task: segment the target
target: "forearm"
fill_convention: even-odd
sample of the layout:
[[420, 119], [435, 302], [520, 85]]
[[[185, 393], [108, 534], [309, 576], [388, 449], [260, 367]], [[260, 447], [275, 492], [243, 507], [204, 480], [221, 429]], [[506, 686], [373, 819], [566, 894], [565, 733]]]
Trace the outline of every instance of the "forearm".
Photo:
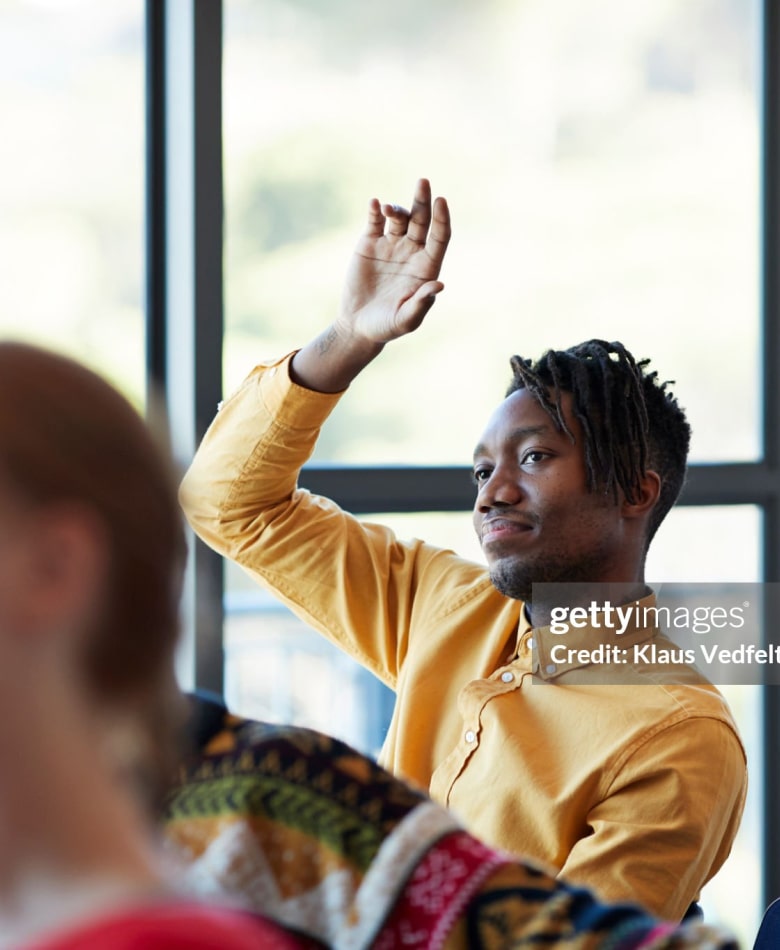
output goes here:
[[663, 919], [680, 919], [706, 882], [717, 872], [728, 854], [741, 817], [746, 783], [744, 754], [736, 736], [726, 725], [714, 719], [693, 718], [659, 731], [657, 735], [634, 753], [606, 797], [588, 813], [588, 823], [592, 831], [574, 846], [560, 872], [562, 878], [594, 889], [601, 898], [610, 901], [635, 900]]
[[286, 359], [275, 365], [259, 367], [225, 403], [204, 438], [180, 489], [181, 503], [188, 520], [201, 539], [219, 553], [236, 561], [260, 584], [271, 591], [316, 630], [324, 634], [390, 684], [396, 677], [400, 661], [398, 644], [408, 627], [420, 542], [400, 543], [390, 530], [375, 526], [369, 529], [331, 502], [295, 488], [301, 467], [308, 458], [322, 423], [338, 401], [338, 396], [307, 391], [289, 381]]
[[[312, 452], [321, 425], [337, 402], [335, 397], [311, 393], [290, 384], [286, 359], [275, 364], [257, 367], [225, 402], [205, 435], [179, 489], [182, 506], [193, 527], [207, 543], [226, 554], [225, 535], [231, 532], [230, 522], [248, 518], [255, 520], [267, 509], [291, 497], [296, 485], [299, 471]], [[278, 432], [288, 432], [287, 436], [277, 439]]]

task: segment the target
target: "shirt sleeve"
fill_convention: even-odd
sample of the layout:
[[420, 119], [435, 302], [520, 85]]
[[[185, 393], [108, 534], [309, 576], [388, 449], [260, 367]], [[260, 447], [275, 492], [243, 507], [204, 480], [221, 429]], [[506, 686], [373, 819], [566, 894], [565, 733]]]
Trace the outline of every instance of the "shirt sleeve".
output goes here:
[[312, 453], [321, 426], [338, 401], [339, 395], [322, 394], [299, 387], [289, 379], [289, 355], [277, 363], [259, 366], [223, 405], [206, 434], [180, 488], [180, 502], [195, 532], [216, 551], [240, 564], [254, 580], [272, 592], [306, 622], [341, 647], [393, 688], [406, 650], [415, 589], [424, 551], [435, 558], [436, 549], [417, 541], [400, 542], [389, 528], [360, 521], [330, 501], [297, 487], [299, 472]]
[[663, 919], [681, 919], [692, 902], [699, 898], [699, 882], [709, 880], [727, 857], [742, 814], [747, 785], [745, 755], [737, 736], [725, 723], [713, 718], [689, 717], [671, 725], [659, 726], [643, 744], [630, 751], [603, 799], [588, 811], [589, 832], [576, 842], [560, 872], [561, 878], [593, 888], [602, 900], [625, 900], [627, 895]]

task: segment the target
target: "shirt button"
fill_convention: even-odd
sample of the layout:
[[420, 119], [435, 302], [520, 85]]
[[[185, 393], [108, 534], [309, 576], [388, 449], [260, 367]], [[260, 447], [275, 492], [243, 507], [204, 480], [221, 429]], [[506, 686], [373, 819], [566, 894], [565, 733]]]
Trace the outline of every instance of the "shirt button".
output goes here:
[[526, 643], [526, 647], [528, 650], [532, 650], [534, 646], [534, 642], [533, 638], [529, 638]]
[[557, 668], [556, 665], [551, 663], [546, 666], [545, 669], [548, 674], [552, 674], [555, 673]]
[[470, 744], [474, 742], [476, 738], [475, 732], [471, 730], [467, 730], [465, 734], [465, 741]]
[[502, 681], [506, 683], [512, 682], [515, 676], [510, 672], [506, 670], [501, 676]]

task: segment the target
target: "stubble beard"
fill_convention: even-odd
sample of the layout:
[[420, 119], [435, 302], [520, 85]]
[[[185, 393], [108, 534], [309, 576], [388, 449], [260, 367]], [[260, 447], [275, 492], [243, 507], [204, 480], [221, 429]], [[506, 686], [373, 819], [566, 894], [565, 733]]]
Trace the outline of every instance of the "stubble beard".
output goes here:
[[575, 559], [549, 558], [541, 558], [529, 560], [510, 557], [500, 558], [490, 569], [490, 579], [496, 589], [506, 597], [532, 604], [532, 592], [534, 584], [568, 584], [597, 582], [602, 574], [603, 562], [601, 557], [596, 553], [589, 555], [582, 555]]
[[519, 565], [509, 559], [503, 559], [490, 568], [490, 578], [493, 585], [500, 593], [509, 598], [529, 602], [531, 598], [532, 580], [528, 570], [523, 565]]

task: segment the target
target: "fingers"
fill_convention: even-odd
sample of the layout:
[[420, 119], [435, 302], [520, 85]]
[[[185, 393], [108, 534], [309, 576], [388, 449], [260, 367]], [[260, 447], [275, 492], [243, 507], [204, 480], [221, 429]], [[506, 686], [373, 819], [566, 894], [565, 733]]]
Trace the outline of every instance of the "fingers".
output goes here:
[[425, 177], [417, 181], [411, 212], [402, 206], [387, 203], [381, 204], [376, 199], [372, 199], [369, 205], [367, 232], [368, 236], [378, 238], [384, 236], [399, 238], [406, 236], [413, 242], [424, 248], [433, 261], [441, 265], [451, 236], [451, 225], [449, 208], [445, 198], [437, 197], [431, 205], [431, 192], [430, 183]]
[[432, 260], [440, 266], [444, 258], [451, 235], [451, 224], [449, 208], [446, 199], [439, 197], [434, 201], [432, 223], [426, 240], [426, 250]]
[[384, 236], [386, 229], [388, 234], [398, 237], [406, 234], [409, 217], [409, 212], [400, 206], [392, 204], [380, 204], [378, 200], [374, 198], [369, 203], [368, 219], [366, 232], [368, 236], [378, 238]]
[[382, 212], [380, 204], [376, 198], [372, 198], [369, 203], [367, 227], [366, 232], [367, 236], [378, 238], [384, 236], [385, 218]]
[[386, 219], [386, 231], [388, 236], [400, 237], [407, 233], [410, 216], [408, 210], [400, 206], [396, 205], [384, 204], [382, 210]]
[[407, 236], [419, 245], [425, 245], [431, 220], [431, 193], [430, 184], [427, 179], [422, 178], [417, 181], [411, 214], [408, 221]]

